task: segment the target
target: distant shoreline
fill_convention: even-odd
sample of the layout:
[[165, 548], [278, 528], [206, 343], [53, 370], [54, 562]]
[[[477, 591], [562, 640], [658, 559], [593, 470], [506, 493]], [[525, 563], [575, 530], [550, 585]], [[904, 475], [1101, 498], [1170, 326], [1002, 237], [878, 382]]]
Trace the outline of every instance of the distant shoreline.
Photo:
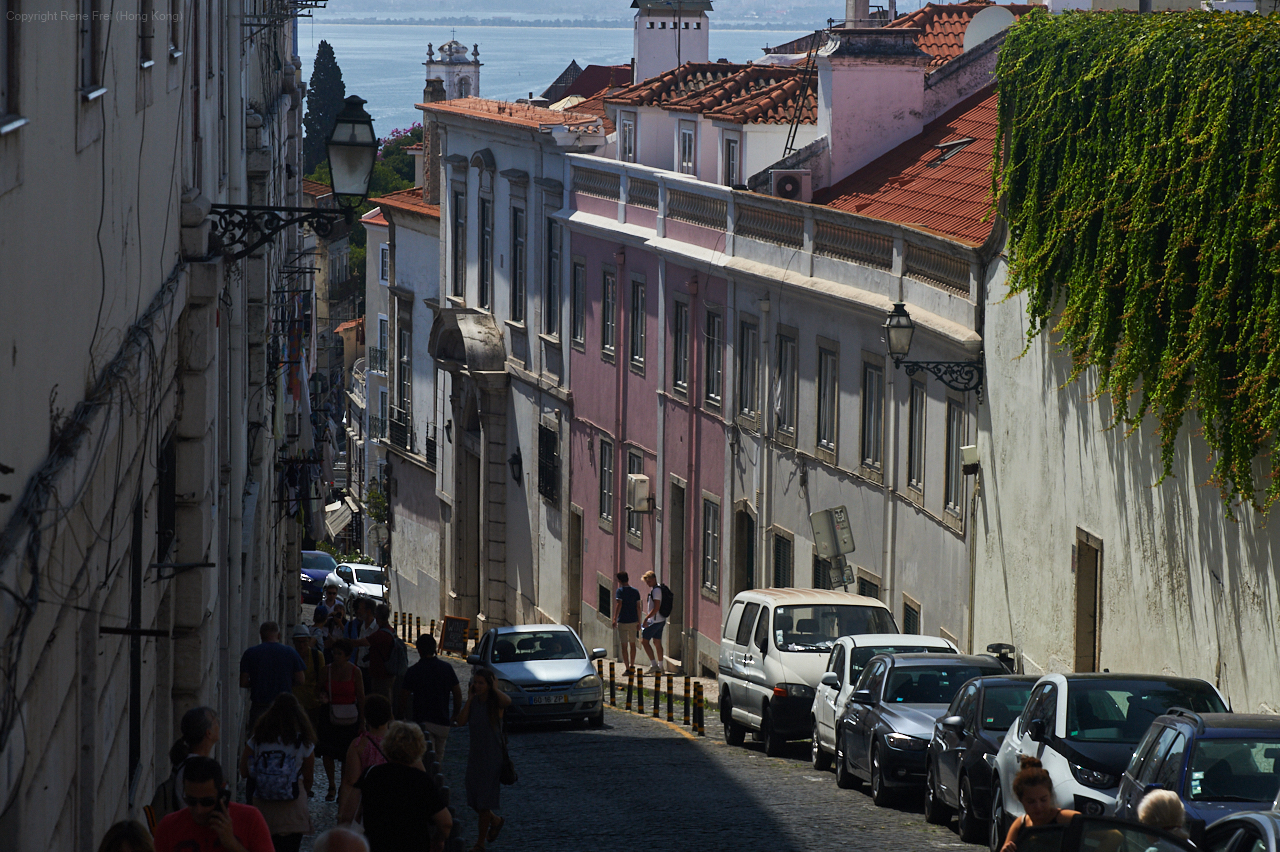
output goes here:
[[[313, 15], [311, 20], [322, 24], [367, 25], [463, 26], [468, 27], [530, 27], [616, 29], [632, 29], [631, 22], [627, 20], [570, 19], [564, 20], [520, 20], [500, 17], [483, 19], [459, 17], [424, 19], [420, 18], [333, 18], [317, 19]], [[819, 27], [800, 24], [774, 23], [751, 24], [747, 23], [727, 23], [716, 21], [716, 29], [749, 31], [813, 30]]]

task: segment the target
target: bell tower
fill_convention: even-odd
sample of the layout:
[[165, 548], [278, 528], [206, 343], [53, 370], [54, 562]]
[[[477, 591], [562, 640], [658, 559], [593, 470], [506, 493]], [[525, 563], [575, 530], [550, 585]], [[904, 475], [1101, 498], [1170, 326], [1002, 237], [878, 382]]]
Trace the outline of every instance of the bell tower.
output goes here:
[[689, 62], [709, 62], [709, 14], [712, 10], [712, 0], [633, 0], [632, 8], [637, 9], [634, 20], [633, 81], [638, 83]]
[[[440, 47], [438, 59], [432, 44], [428, 45], [427, 60], [422, 64], [426, 67], [424, 94], [424, 101], [438, 100], [441, 85], [446, 100], [480, 96], [480, 66], [478, 44], [470, 51], [454, 38]], [[434, 97], [427, 96], [429, 91]]]

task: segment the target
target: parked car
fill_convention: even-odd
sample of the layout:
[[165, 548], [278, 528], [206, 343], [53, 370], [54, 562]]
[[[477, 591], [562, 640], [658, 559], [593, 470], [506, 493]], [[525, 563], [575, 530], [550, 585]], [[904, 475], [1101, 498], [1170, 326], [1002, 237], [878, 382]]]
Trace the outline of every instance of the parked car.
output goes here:
[[823, 770], [828, 768], [835, 751], [835, 722], [867, 663], [877, 654], [922, 652], [959, 653], [952, 641], [943, 638], [905, 634], [867, 634], [840, 637], [831, 651], [826, 669], [817, 686], [812, 707], [813, 731], [811, 738], [811, 760], [815, 769]]
[[807, 738], [812, 734], [812, 707], [816, 688], [837, 638], [848, 635], [899, 633], [887, 606], [876, 599], [843, 592], [811, 589], [775, 588], [740, 592], [732, 602], [725, 621], [720, 648], [718, 686], [721, 719], [727, 744], [741, 745], [748, 731], [759, 734], [770, 757], [780, 754], [788, 740]]
[[1280, 812], [1273, 810], [1239, 812], [1222, 818], [1210, 826], [1204, 833], [1203, 842], [1196, 843], [1201, 852], [1280, 852]]
[[[1026, 828], [1020, 831], [1017, 843], [1018, 850], [1033, 850], [1037, 852], [1132, 852], [1197, 852], [1197, 847], [1187, 841], [1168, 832], [1149, 826], [1110, 817], [1080, 815], [1075, 816], [1068, 824], [1051, 824]], [[1243, 852], [1251, 847], [1238, 847]]]
[[869, 780], [873, 802], [883, 806], [898, 789], [923, 786], [925, 778], [925, 757], [935, 721], [944, 712], [960, 687], [973, 678], [1005, 674], [1002, 665], [988, 657], [952, 654], [927, 653], [878, 655], [869, 662], [836, 724], [836, 779], [840, 787], [851, 787], [859, 779]]
[[466, 659], [473, 666], [491, 671], [497, 679], [497, 686], [513, 700], [507, 716], [514, 722], [556, 718], [586, 719], [594, 727], [602, 726], [604, 714], [603, 684], [591, 662], [607, 655], [606, 649], [596, 648], [588, 654], [575, 631], [564, 625], [535, 624], [492, 628], [486, 633], [474, 654]]
[[337, 562], [331, 555], [323, 551], [302, 551], [301, 586], [301, 599], [304, 604], [319, 604], [323, 598], [323, 588], [326, 577], [337, 568]]
[[1120, 778], [1134, 751], [1154, 720], [1173, 707], [1185, 707], [1200, 712], [1227, 712], [1226, 702], [1214, 687], [1203, 680], [1147, 675], [1095, 673], [1087, 674], [1050, 674], [1039, 678], [1017, 723], [1010, 727], [995, 758], [992, 782], [992, 816], [989, 827], [989, 847], [997, 851], [1012, 820], [1023, 813], [1012, 791], [1012, 781], [1020, 767], [1020, 755], [1038, 756], [1053, 780], [1056, 805], [1097, 817], [1114, 811]]
[[337, 565], [334, 573], [346, 585], [346, 595], [353, 595], [370, 598], [384, 603], [387, 599], [388, 578], [385, 570], [379, 566], [359, 563], [342, 563]]
[[1155, 720], [1137, 747], [1120, 781], [1115, 816], [1136, 820], [1138, 804], [1149, 790], [1159, 788], [1175, 791], [1182, 799], [1190, 827], [1200, 831], [1228, 814], [1267, 807], [1280, 793], [1280, 717], [1274, 715], [1202, 713], [1176, 708]]
[[977, 843], [984, 839], [990, 804], [991, 771], [989, 761], [998, 750], [1007, 730], [1024, 708], [1037, 675], [979, 677], [963, 685], [943, 715], [936, 721], [926, 756], [925, 816], [927, 821], [938, 825], [948, 821], [952, 813], [957, 813], [959, 834], [964, 842]]

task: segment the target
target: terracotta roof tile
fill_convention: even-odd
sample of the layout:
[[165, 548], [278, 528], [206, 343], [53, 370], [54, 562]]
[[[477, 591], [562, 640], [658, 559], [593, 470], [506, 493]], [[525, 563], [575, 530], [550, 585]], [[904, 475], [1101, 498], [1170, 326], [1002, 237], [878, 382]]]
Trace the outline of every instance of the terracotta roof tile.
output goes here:
[[416, 187], [395, 192], [370, 200], [382, 207], [411, 212], [437, 219], [440, 217], [440, 209], [438, 205], [431, 205], [423, 202], [423, 187]]
[[462, 98], [439, 102], [417, 104], [418, 108], [432, 112], [465, 116], [486, 121], [535, 129], [549, 125], [564, 125], [579, 128], [590, 133], [591, 126], [598, 126], [599, 122], [596, 116], [567, 111], [556, 111], [527, 104], [472, 98]]
[[695, 93], [749, 67], [745, 65], [730, 63], [696, 63], [690, 62], [605, 97], [605, 103], [638, 106], [664, 106], [670, 102]]
[[999, 127], [995, 89], [990, 87], [961, 102], [925, 127], [923, 132], [831, 187], [815, 193], [814, 202], [837, 209], [933, 232], [974, 246], [983, 244], [992, 231], [991, 190], [991, 160]]
[[704, 111], [702, 115], [711, 119], [742, 124], [791, 124], [796, 107], [800, 103], [800, 123], [815, 124], [817, 120], [817, 105], [816, 78], [811, 78], [806, 87], [803, 69], [793, 67], [761, 66], [760, 71], [771, 67], [775, 73], [761, 76], [762, 85], [718, 106]]
[[376, 208], [360, 218], [363, 225], [372, 226], [388, 227], [389, 224], [382, 213], [381, 208]]
[[364, 318], [360, 317], [340, 324], [336, 327], [335, 332], [341, 332], [350, 329], [357, 329], [363, 327], [364, 322]]
[[614, 89], [630, 86], [632, 81], [632, 69], [630, 64], [624, 65], [587, 65], [574, 81], [561, 93], [561, 98], [577, 95], [585, 98], [589, 98], [605, 89]]
[[331, 187], [323, 183], [304, 178], [302, 181], [302, 193], [314, 198], [321, 198], [332, 195], [333, 191]]
[[[933, 57], [929, 67], [938, 67], [963, 54], [964, 35], [970, 21], [978, 12], [995, 4], [987, 0], [970, 0], [963, 3], [948, 5], [927, 4], [920, 9], [896, 19], [886, 26], [898, 28], [919, 28], [924, 32], [916, 40], [916, 46]], [[1035, 5], [1001, 5], [1016, 17], [1026, 14], [1037, 7]]]
[[612, 89], [605, 88], [598, 91], [593, 95], [574, 105], [571, 110], [576, 113], [595, 116], [601, 120], [606, 134], [612, 134], [615, 129], [615, 123], [609, 118], [605, 105], [605, 98]]

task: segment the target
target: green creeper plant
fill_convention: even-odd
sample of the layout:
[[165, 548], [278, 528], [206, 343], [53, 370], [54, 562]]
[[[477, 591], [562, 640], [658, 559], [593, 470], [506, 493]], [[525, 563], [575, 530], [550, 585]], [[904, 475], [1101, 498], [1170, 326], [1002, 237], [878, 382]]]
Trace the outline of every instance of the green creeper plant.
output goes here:
[[1096, 367], [1100, 392], [1111, 396], [1115, 425], [1133, 430], [1149, 414], [1156, 419], [1164, 477], [1171, 475], [1177, 437], [1188, 412], [1197, 417], [1212, 455], [1214, 479], [1229, 513], [1243, 501], [1265, 514], [1280, 496], [1280, 457], [1272, 451], [1280, 413], [1280, 156], [1280, 17], [1198, 12], [1168, 14], [1074, 13], [1052, 16], [1039, 11], [1023, 16], [1009, 33], [998, 62], [999, 114], [1005, 133], [996, 150], [993, 188], [1003, 200], [1009, 229], [1010, 291], [1026, 295], [1030, 318], [1028, 342], [1049, 329], [1073, 359], [1073, 378]]

